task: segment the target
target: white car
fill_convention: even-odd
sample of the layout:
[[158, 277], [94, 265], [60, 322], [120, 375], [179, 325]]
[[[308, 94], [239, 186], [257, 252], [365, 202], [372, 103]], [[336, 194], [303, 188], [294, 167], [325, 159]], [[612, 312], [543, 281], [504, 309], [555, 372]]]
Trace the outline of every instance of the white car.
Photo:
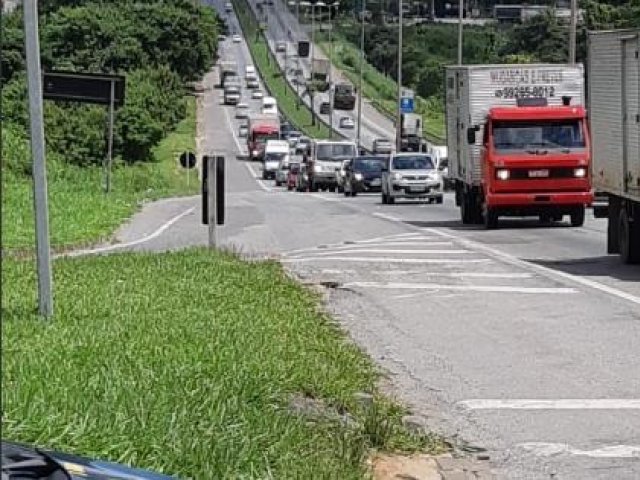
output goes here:
[[429, 154], [405, 152], [392, 155], [387, 167], [383, 168], [382, 175], [382, 204], [393, 204], [397, 198], [425, 199], [439, 204], [443, 203], [443, 189], [442, 180], [437, 170], [433, 156]]
[[235, 114], [235, 118], [238, 119], [244, 119], [248, 118], [249, 112], [249, 107], [247, 103], [241, 102], [237, 104]]
[[248, 125], [247, 125], [244, 124], [239, 126], [239, 137], [243, 137], [241, 138], [247, 137], [248, 133]]
[[240, 35], [237, 34], [233, 36], [233, 42], [236, 43], [241, 43], [242, 39]]
[[352, 129], [356, 126], [355, 125], [354, 121], [349, 117], [341, 117], [339, 121], [339, 127], [345, 129]]
[[264, 96], [262, 91], [258, 90], [254, 90], [252, 93], [252, 98], [255, 99], [262, 99], [263, 97]]

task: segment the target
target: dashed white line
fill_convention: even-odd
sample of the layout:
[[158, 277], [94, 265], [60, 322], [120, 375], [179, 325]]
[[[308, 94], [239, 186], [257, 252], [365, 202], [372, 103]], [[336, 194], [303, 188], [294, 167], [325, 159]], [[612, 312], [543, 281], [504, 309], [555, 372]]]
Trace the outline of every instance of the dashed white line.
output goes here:
[[640, 410], [640, 399], [635, 399], [630, 399], [471, 399], [458, 402], [459, 405], [470, 410], [484, 410], [488, 409], [493, 410], [509, 409], [516, 410]]
[[442, 290], [465, 291], [493, 293], [510, 293], [533, 294], [573, 294], [578, 293], [577, 290], [571, 288], [535, 287], [526, 287], [491, 285], [455, 285], [424, 283], [379, 282], [351, 282], [343, 284], [345, 287], [399, 290]]
[[531, 442], [517, 444], [516, 446], [536, 455], [541, 456], [550, 456], [567, 455], [582, 456], [594, 458], [640, 458], [640, 445], [614, 445], [591, 449], [582, 449], [573, 447], [567, 444], [561, 443]]

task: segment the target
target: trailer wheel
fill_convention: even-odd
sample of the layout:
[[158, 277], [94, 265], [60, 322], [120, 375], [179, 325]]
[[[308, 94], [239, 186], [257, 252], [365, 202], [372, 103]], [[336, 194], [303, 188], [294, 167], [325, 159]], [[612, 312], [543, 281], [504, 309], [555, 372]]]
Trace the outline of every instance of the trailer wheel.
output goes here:
[[586, 207], [582, 206], [581, 207], [577, 207], [574, 211], [572, 211], [570, 215], [571, 225], [573, 227], [579, 227], [583, 226], [585, 218], [585, 208]]
[[622, 261], [628, 264], [635, 264], [640, 263], [640, 228], [637, 224], [630, 222], [628, 212], [624, 208], [620, 210], [618, 226], [619, 249]]

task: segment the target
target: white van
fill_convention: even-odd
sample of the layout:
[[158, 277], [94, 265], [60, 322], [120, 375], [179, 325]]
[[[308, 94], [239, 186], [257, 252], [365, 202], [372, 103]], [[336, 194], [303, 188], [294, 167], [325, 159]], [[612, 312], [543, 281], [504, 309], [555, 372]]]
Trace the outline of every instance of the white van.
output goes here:
[[245, 69], [245, 79], [248, 80], [252, 80], [257, 79], [256, 71], [254, 66], [250, 65], [247, 65]]
[[263, 114], [269, 114], [278, 115], [277, 102], [275, 98], [271, 97], [264, 97], [262, 101], [262, 105], [261, 112]]
[[284, 140], [267, 140], [265, 147], [265, 151], [263, 161], [263, 170], [262, 177], [263, 179], [274, 178], [279, 167], [282, 161], [288, 161], [290, 153], [290, 149], [288, 141]]

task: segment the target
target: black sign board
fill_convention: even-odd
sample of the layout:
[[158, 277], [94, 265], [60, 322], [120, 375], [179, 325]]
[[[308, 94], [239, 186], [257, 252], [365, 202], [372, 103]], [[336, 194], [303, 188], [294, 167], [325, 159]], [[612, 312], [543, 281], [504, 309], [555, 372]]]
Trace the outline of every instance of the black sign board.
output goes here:
[[185, 151], [180, 155], [179, 160], [181, 166], [186, 169], [191, 169], [195, 167], [196, 165], [196, 157], [194, 153], [190, 151]]
[[298, 52], [298, 57], [305, 58], [309, 57], [310, 49], [310, 45], [308, 41], [299, 41], [298, 43], [297, 54]]
[[56, 71], [56, 72], [43, 72], [43, 98], [54, 100], [102, 104], [109, 105], [111, 100], [111, 84], [114, 83], [114, 106], [118, 107], [124, 105], [125, 93], [125, 77], [117, 75], [95, 74]]

